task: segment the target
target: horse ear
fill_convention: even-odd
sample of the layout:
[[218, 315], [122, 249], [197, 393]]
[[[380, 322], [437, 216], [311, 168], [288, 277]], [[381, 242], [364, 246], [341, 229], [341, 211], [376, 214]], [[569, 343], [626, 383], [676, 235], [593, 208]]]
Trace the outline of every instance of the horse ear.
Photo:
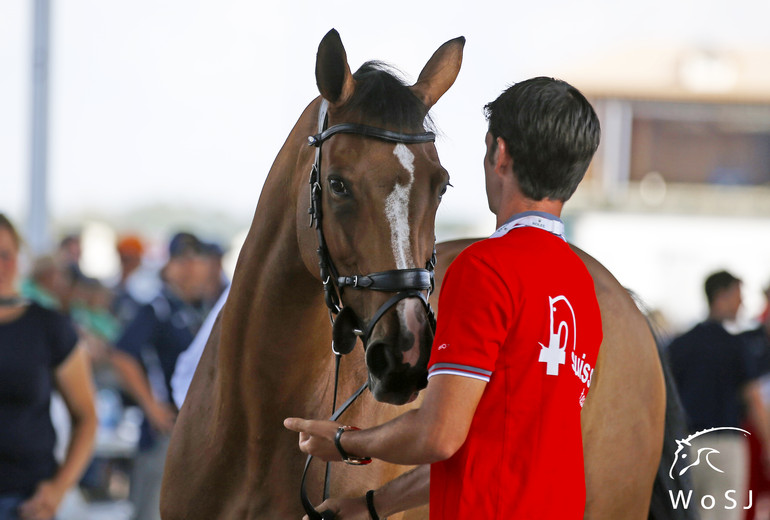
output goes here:
[[418, 80], [411, 88], [412, 92], [430, 109], [438, 100], [453, 84], [461, 67], [465, 38], [461, 36], [445, 43], [433, 54], [419, 75]]
[[355, 89], [355, 83], [348, 64], [345, 50], [337, 31], [333, 28], [324, 37], [319, 45], [317, 56], [315, 72], [317, 85], [321, 94], [331, 105], [341, 106], [351, 98]]
[[347, 306], [343, 308], [335, 320], [333, 326], [333, 345], [336, 352], [344, 355], [350, 353], [356, 345], [357, 337], [354, 331], [358, 325], [358, 320], [353, 310]]

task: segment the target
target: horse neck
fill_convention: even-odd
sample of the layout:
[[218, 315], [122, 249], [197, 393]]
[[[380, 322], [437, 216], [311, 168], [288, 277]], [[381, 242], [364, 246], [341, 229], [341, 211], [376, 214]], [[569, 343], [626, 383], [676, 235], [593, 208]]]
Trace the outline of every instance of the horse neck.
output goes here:
[[[298, 202], [302, 189], [308, 189], [307, 182], [313, 155], [306, 145], [306, 137], [314, 132], [315, 119], [313, 102], [298, 121], [278, 155], [265, 182], [249, 233], [240, 254], [233, 280], [232, 289], [223, 313], [218, 362], [224, 400], [242, 395], [244, 400], [266, 393], [276, 396], [275, 400], [263, 399], [277, 412], [281, 400], [329, 379], [332, 360], [328, 347], [331, 337], [328, 315], [323, 300], [322, 283], [308, 271], [301, 258], [297, 227], [309, 225], [298, 220]], [[325, 395], [315, 399], [308, 399], [307, 407], [317, 406], [317, 400], [325, 400]]]

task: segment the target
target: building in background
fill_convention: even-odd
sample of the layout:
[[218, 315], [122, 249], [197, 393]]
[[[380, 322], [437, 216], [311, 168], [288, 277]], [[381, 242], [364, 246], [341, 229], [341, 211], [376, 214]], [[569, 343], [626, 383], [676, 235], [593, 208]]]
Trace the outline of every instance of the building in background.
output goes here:
[[560, 72], [560, 77], [575, 85], [591, 99], [602, 121], [602, 143], [585, 181], [567, 208], [574, 242], [602, 261], [624, 285], [638, 293], [650, 306], [662, 312], [677, 331], [702, 318], [706, 311], [701, 280], [710, 272], [724, 267], [740, 274], [744, 282], [745, 311], [740, 322], [744, 325], [762, 310], [761, 290], [770, 283], [770, 86], [770, 50], [737, 50], [705, 48], [646, 47], [618, 51], [607, 57]]

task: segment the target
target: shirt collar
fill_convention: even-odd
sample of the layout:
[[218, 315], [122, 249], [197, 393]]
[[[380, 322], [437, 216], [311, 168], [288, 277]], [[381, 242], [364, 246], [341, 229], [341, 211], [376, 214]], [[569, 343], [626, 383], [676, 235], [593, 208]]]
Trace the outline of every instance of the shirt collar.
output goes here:
[[511, 230], [518, 227], [532, 227], [545, 230], [561, 238], [566, 241], [564, 234], [564, 224], [562, 220], [554, 215], [546, 212], [538, 211], [526, 211], [513, 215], [490, 236], [493, 238], [503, 236]]

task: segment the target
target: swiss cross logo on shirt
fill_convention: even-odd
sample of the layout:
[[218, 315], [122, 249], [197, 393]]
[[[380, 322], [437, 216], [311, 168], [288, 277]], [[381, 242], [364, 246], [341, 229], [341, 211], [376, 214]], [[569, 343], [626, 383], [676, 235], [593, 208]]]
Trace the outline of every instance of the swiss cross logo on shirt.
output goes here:
[[566, 297], [562, 295], [555, 297], [549, 297], [550, 324], [547, 345], [539, 342], [541, 348], [538, 361], [546, 365], [546, 375], [559, 376], [560, 365], [566, 364], [566, 354], [567, 346], [571, 346], [571, 352], [572, 370], [585, 386], [579, 401], [582, 408], [585, 399], [586, 389], [590, 387], [590, 381], [593, 374], [593, 367], [585, 361], [585, 354], [576, 353], [577, 339], [577, 330], [575, 314], [572, 305]]
[[541, 347], [539, 362], [546, 363], [546, 375], [559, 375], [559, 366], [566, 363], [566, 346], [571, 342], [573, 353], [576, 345], [576, 323], [573, 309], [568, 299], [564, 295], [555, 297], [549, 297], [550, 325], [548, 344], [538, 343]]

